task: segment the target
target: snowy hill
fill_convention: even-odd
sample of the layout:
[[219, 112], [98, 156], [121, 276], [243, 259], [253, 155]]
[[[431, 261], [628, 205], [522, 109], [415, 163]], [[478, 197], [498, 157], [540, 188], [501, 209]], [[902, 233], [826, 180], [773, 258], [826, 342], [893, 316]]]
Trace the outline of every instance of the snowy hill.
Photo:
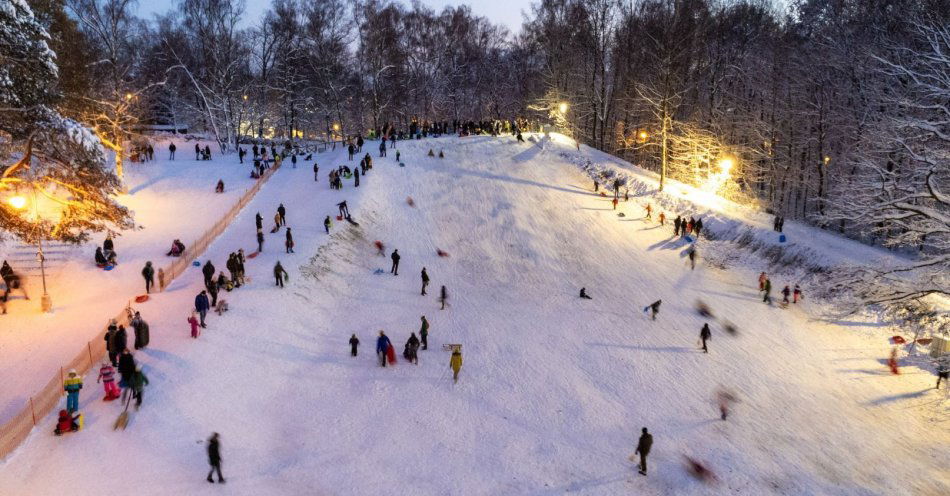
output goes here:
[[[204, 481], [207, 468], [204, 441], [212, 431], [220, 432], [228, 494], [415, 494], [426, 495], [659, 494], [947, 494], [950, 490], [946, 390], [933, 391], [934, 375], [909, 370], [892, 377], [882, 362], [890, 350], [875, 328], [859, 323], [818, 321], [805, 304], [783, 309], [762, 304], [755, 279], [760, 267], [740, 266], [725, 272], [700, 264], [691, 272], [685, 257], [686, 242], [672, 239], [672, 229], [644, 220], [640, 201], [620, 202], [618, 218], [608, 198], [592, 193], [588, 179], [565, 154], [574, 149], [554, 141], [543, 148], [509, 138], [465, 137], [398, 143], [405, 167], [373, 150], [374, 165], [356, 190], [348, 179], [340, 192], [327, 188], [326, 171], [347, 161], [343, 150], [317, 155], [321, 180], [314, 182], [310, 162], [280, 170], [206, 254], [221, 269], [229, 252], [254, 247], [254, 212], [269, 219], [282, 201], [296, 242], [295, 254], [283, 253], [284, 231], [268, 235], [263, 254], [247, 262], [252, 284], [225, 295], [233, 310], [220, 317], [210, 314], [208, 328], [194, 341], [185, 321], [202, 283], [199, 268], [139, 308], [152, 327], [151, 347], [136, 354], [151, 382], [126, 432], [111, 430], [121, 405], [103, 402], [94, 376], [87, 376], [79, 407], [87, 416], [83, 432], [52, 437], [52, 417], [0, 465], [0, 494], [116, 494], [134, 487], [137, 494], [209, 494], [223, 490]], [[424, 314], [432, 324], [428, 347], [415, 366], [400, 359], [394, 367], [379, 368], [374, 352], [377, 330], [385, 330], [399, 351]], [[628, 460], [644, 425], [655, 436], [646, 478]], [[705, 463], [718, 477], [717, 485], [703, 485], [683, 470], [684, 454]], [[458, 384], [453, 384], [443, 344], [462, 343], [464, 362]], [[345, 199], [359, 227], [336, 221], [327, 236], [321, 223]], [[726, 422], [713, 401], [718, 388], [732, 389], [740, 401]], [[740, 330], [731, 336], [717, 320], [700, 317], [693, 308], [699, 298]], [[272, 268], [278, 259], [291, 274], [288, 286], [275, 289]], [[708, 320], [713, 330], [709, 355], [697, 348], [699, 329]], [[663, 298], [656, 322], [642, 312], [645, 305]], [[359, 357], [350, 357], [347, 341], [354, 332], [361, 341]], [[419, 295], [422, 266], [432, 278], [427, 297]], [[398, 277], [389, 273], [392, 248], [402, 255]], [[437, 296], [441, 285], [447, 286], [449, 307], [440, 311]], [[446, 159], [425, 156], [429, 149], [444, 150]], [[386, 256], [376, 255], [376, 240], [386, 244]], [[593, 300], [576, 297], [585, 286]]]

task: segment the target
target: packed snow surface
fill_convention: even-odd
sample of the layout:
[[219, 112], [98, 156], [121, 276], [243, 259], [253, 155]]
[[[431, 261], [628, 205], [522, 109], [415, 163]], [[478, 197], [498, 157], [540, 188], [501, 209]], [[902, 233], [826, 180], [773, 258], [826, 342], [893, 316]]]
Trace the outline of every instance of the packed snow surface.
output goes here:
[[[933, 390], [934, 375], [910, 368], [891, 376], [883, 363], [890, 350], [879, 329], [865, 323], [819, 319], [806, 302], [786, 309], [762, 304], [756, 279], [760, 267], [740, 266], [724, 271], [700, 264], [691, 271], [685, 257], [686, 242], [672, 237], [672, 227], [643, 219], [646, 197], [633, 197], [614, 211], [609, 198], [592, 193], [590, 180], [564, 155], [566, 144], [517, 144], [513, 138], [468, 137], [399, 142], [404, 168], [368, 144], [375, 163], [356, 190], [350, 178], [341, 192], [328, 189], [326, 171], [349, 161], [341, 150], [316, 155], [321, 175], [315, 183], [310, 162], [282, 168], [207, 253], [220, 270], [232, 250], [255, 251], [253, 214], [260, 210], [268, 229], [277, 205], [283, 201], [296, 243], [295, 254], [284, 254], [284, 231], [268, 235], [262, 255], [247, 261], [251, 284], [224, 295], [232, 309], [223, 316], [209, 315], [208, 329], [192, 340], [185, 320], [203, 281], [198, 267], [139, 308], [151, 327], [151, 345], [136, 354], [151, 382], [126, 431], [111, 430], [122, 406], [104, 402], [94, 375], [87, 376], [79, 406], [86, 416], [84, 431], [55, 438], [52, 417], [0, 465], [0, 494], [177, 494], [477, 495], [654, 494], [938, 495], [950, 493], [949, 444], [944, 390]], [[431, 323], [430, 345], [414, 366], [401, 359], [394, 367], [379, 368], [374, 351], [377, 332], [385, 329], [399, 353], [424, 314]], [[205, 441], [212, 431], [220, 432], [226, 489], [206, 483]], [[644, 425], [655, 436], [647, 477], [639, 476], [629, 458]], [[714, 485], [699, 483], [684, 470], [684, 455], [703, 462], [719, 479]], [[462, 343], [464, 362], [458, 384], [453, 384], [443, 343]], [[720, 386], [734, 391], [739, 400], [727, 421], [721, 421], [713, 397]], [[336, 221], [327, 236], [322, 222], [344, 198], [359, 226]], [[735, 337], [694, 310], [698, 298], [739, 329]], [[286, 288], [275, 288], [271, 269], [279, 259], [291, 274]], [[699, 327], [708, 320], [713, 330], [709, 355], [698, 350]], [[208, 174], [189, 203], [200, 205], [216, 178]], [[432, 280], [427, 296], [420, 296], [420, 271], [425, 265]], [[350, 357], [347, 341], [354, 332], [361, 341], [359, 357]], [[136, 270], [112, 275], [124, 285], [140, 281]], [[654, 322], [642, 309], [659, 298], [664, 301]], [[392, 248], [402, 255], [398, 277], [389, 273]], [[441, 285], [447, 286], [450, 306], [442, 311], [436, 299]], [[197, 216], [177, 212], [164, 222], [186, 222]], [[445, 158], [427, 157], [428, 148], [445, 151]], [[586, 287], [593, 300], [578, 299], [579, 288]], [[385, 244], [385, 256], [376, 255], [376, 240]], [[773, 295], [786, 283], [776, 279]]]

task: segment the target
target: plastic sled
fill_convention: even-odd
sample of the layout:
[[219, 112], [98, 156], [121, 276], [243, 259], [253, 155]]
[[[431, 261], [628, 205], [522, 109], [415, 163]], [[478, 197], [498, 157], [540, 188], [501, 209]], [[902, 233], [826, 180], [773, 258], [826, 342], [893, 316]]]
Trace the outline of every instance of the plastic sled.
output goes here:
[[396, 359], [395, 350], [394, 346], [390, 345], [387, 350], [387, 357], [388, 361], [391, 365], [396, 363]]
[[400, 167], [405, 167], [405, 163], [401, 162], [399, 164]]
[[622, 212], [621, 212], [616, 215], [619, 217], [625, 217], [625, 214]]
[[686, 241], [691, 243], [695, 240], [694, 239], [691, 235], [686, 235], [688, 236], [685, 236]]
[[440, 249], [437, 249], [437, 252], [438, 256], [443, 257], [448, 257], [449, 255], [448, 253]]
[[275, 226], [275, 227], [271, 229], [270, 233], [274, 233], [278, 232], [279, 228], [279, 226]]
[[906, 340], [901, 336], [897, 335], [893, 336], [892, 335], [891, 341], [895, 344], [905, 344]]
[[924, 346], [929, 345], [932, 343], [932, 338], [919, 338], [918, 340], [917, 338], [917, 343]]
[[106, 266], [106, 264], [98, 264], [97, 262], [96, 266], [99, 268], [105, 268]]
[[599, 192], [600, 196], [605, 197], [607, 196], [605, 192], [600, 192], [600, 194]]
[[336, 215], [336, 219], [337, 221], [341, 221], [343, 220], [343, 216], [342, 215], [338, 215], [337, 217]]
[[150, 295], [146, 294], [144, 295], [140, 295], [135, 298], [135, 302], [138, 303], [143, 303], [149, 300], [149, 296]]
[[108, 271], [110, 271], [114, 269], [114, 266], [112, 265], [105, 265], [107, 266], [103, 267], [103, 270]]
[[257, 257], [258, 256], [260, 252], [253, 252], [247, 255], [248, 260], [249, 259], [252, 259]]
[[198, 260], [196, 260], [192, 262], [192, 265], [196, 267], [200, 267], [201, 264], [200, 263]]

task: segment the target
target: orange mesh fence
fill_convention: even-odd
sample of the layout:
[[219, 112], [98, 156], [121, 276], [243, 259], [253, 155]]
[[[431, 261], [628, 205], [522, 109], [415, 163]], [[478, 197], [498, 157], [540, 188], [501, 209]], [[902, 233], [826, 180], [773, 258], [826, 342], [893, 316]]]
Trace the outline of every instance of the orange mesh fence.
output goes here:
[[[105, 339], [106, 327], [101, 332], [79, 350], [73, 359], [56, 371], [44, 387], [32, 396], [24, 407], [0, 427], [0, 459], [4, 458], [18, 447], [29, 435], [33, 428], [41, 423], [50, 412], [57, 408], [65, 408], [63, 384], [65, 373], [74, 368], [82, 376], [94, 369], [107, 353]], [[175, 260], [163, 269], [164, 277], [160, 279], [160, 291], [164, 290], [170, 283], [187, 269], [229, 225], [279, 167], [275, 166], [265, 172], [261, 179], [245, 192], [224, 216], [194, 242]], [[131, 309], [130, 304], [115, 317], [118, 324], [128, 326]], [[50, 423], [49, 428], [51, 433], [54, 426]]]

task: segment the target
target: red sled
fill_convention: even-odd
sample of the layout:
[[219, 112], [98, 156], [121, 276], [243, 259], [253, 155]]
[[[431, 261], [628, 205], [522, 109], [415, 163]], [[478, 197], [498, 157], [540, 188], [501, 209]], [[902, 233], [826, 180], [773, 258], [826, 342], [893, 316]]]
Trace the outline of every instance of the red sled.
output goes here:
[[906, 341], [902, 336], [896, 335], [891, 338], [891, 341], [895, 344], [904, 344], [907, 342]]
[[247, 255], [248, 260], [249, 259], [252, 259], [258, 256], [260, 252], [254, 252]]
[[147, 295], [141, 295], [136, 297], [135, 300], [136, 303], [143, 303], [149, 300], [149, 295], [145, 294]]
[[446, 252], [440, 249], [437, 249], [437, 252], [438, 256], [443, 257], [449, 257], [449, 254]]
[[396, 358], [394, 346], [390, 345], [387, 350], [387, 358], [389, 363], [391, 364], [395, 364], [396, 362]]
[[343, 220], [343, 216], [342, 215], [338, 215], [337, 217], [336, 215], [336, 220], [341, 221]]

